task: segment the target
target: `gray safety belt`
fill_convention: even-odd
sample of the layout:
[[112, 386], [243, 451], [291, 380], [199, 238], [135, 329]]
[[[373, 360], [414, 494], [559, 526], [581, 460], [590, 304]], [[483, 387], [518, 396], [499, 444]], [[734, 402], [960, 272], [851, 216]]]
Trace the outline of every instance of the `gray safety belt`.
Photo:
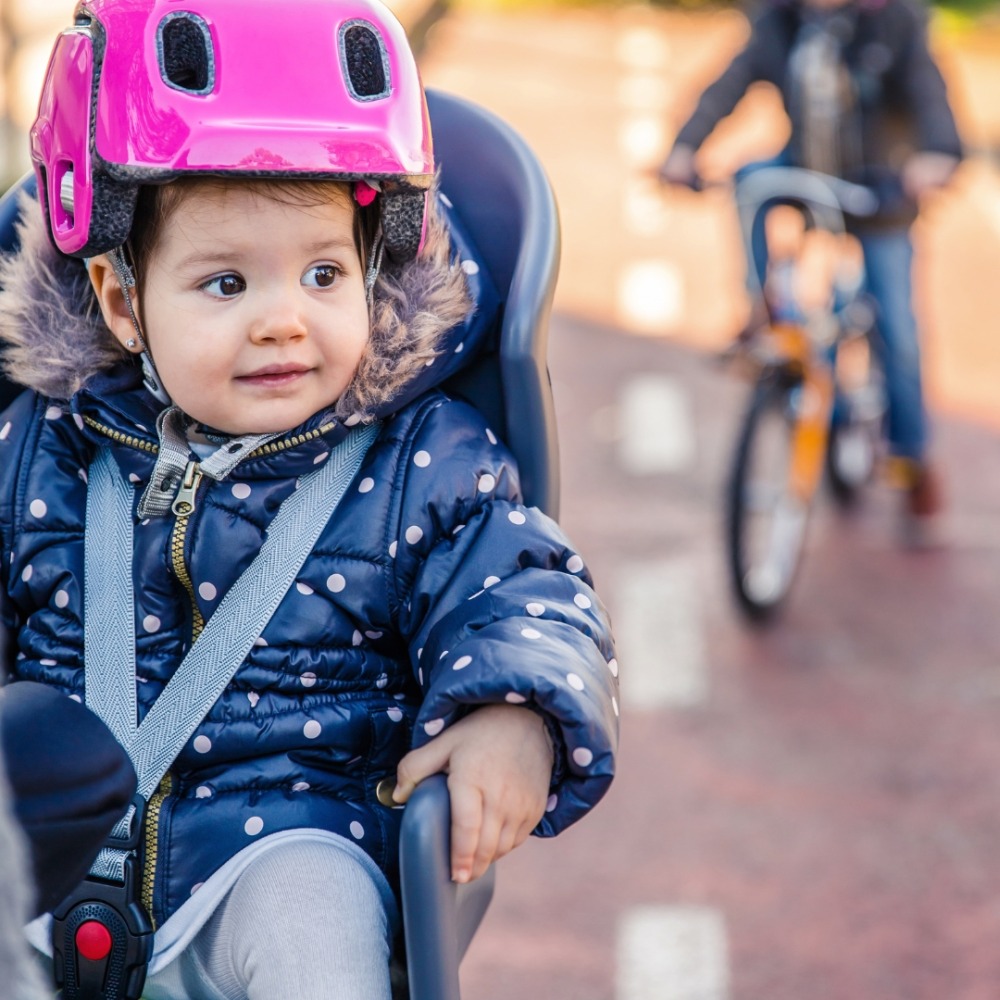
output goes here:
[[[85, 541], [85, 672], [86, 704], [102, 718], [128, 752], [138, 776], [138, 794], [147, 801], [181, 749], [210, 710], [244, 660], [294, 580], [355, 475], [379, 428], [377, 423], [356, 428], [334, 448], [323, 466], [302, 478], [298, 488], [280, 505], [257, 556], [224, 596], [194, 644], [143, 719], [137, 726], [132, 540], [134, 489], [121, 475], [109, 448], [100, 448], [89, 470]], [[104, 848], [90, 871], [97, 878], [121, 881], [128, 851]], [[135, 811], [134, 805], [114, 829], [113, 840], [127, 841]]]

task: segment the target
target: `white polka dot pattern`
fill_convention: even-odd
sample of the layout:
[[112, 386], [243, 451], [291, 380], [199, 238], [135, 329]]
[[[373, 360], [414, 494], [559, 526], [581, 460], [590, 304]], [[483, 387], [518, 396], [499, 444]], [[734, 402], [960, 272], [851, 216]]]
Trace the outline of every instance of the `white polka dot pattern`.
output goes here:
[[193, 746], [196, 752], [204, 754], [209, 752], [212, 747], [212, 743], [209, 737], [202, 735], [198, 735], [193, 742]]
[[314, 739], [318, 738], [322, 730], [321, 724], [316, 720], [309, 720], [303, 727], [303, 735], [308, 739]]
[[262, 818], [258, 816], [252, 816], [244, 823], [244, 830], [248, 836], [256, 836], [261, 833], [264, 827], [264, 822]]

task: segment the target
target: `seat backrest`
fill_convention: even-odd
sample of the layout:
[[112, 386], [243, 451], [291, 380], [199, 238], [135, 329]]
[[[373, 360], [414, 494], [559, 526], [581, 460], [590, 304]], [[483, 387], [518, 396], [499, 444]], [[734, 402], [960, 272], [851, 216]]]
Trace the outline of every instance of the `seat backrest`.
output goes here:
[[[431, 90], [427, 94], [442, 189], [476, 245], [478, 263], [487, 267], [503, 301], [502, 321], [493, 343], [447, 385], [449, 389], [473, 402], [498, 429], [517, 459], [526, 501], [554, 517], [558, 515], [559, 481], [557, 434], [547, 363], [548, 320], [558, 271], [561, 233], [553, 192], [537, 159], [521, 137], [496, 116], [463, 99]], [[450, 798], [443, 774], [423, 781], [408, 802], [401, 830], [400, 861], [410, 1000], [460, 1000], [458, 966], [493, 896], [494, 868], [474, 883], [458, 887], [450, 878]]]
[[498, 428], [517, 459], [526, 501], [557, 518], [559, 505], [559, 456], [554, 407], [547, 365], [548, 323], [558, 272], [560, 249], [560, 225], [554, 194], [540, 163], [525, 141], [501, 119], [472, 102], [431, 89], [427, 93], [437, 163], [441, 172], [441, 187], [475, 242], [479, 261], [486, 263], [504, 304], [497, 344], [447, 384], [449, 389], [476, 404]]

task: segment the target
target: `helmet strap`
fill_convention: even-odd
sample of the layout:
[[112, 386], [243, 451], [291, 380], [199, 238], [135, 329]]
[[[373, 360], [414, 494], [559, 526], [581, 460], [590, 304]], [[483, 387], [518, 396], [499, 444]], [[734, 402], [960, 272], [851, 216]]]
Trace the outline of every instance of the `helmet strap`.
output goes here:
[[169, 404], [170, 400], [156, 371], [152, 356], [143, 336], [133, 305], [130, 290], [136, 288], [136, 279], [121, 246], [108, 251], [107, 255], [121, 286], [128, 313], [139, 344], [142, 348], [140, 356], [144, 383], [146, 387], [159, 402]]
[[373, 241], [368, 258], [368, 264], [364, 282], [369, 311], [373, 309], [374, 289], [382, 265], [384, 254], [384, 242], [380, 228]]

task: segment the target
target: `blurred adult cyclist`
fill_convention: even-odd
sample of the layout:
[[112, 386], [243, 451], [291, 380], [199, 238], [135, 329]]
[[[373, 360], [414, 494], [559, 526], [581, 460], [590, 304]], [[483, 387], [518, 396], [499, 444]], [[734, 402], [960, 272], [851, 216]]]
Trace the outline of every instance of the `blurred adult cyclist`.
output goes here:
[[[706, 89], [659, 171], [662, 181], [688, 185], [696, 179], [696, 152], [718, 122], [730, 113], [751, 83], [765, 81], [780, 89], [791, 124], [790, 142], [778, 157], [766, 163], [801, 166], [874, 187], [882, 207], [873, 218], [849, 222], [863, 249], [869, 291], [875, 300], [888, 399], [888, 433], [893, 477], [906, 490], [906, 512], [918, 525], [937, 513], [942, 505], [940, 481], [928, 463], [928, 423], [921, 382], [919, 336], [912, 308], [912, 246], [909, 233], [921, 196], [946, 184], [961, 159], [961, 145], [943, 79], [928, 50], [925, 11], [913, 0], [772, 0], [754, 21], [748, 42], [717, 80]], [[767, 264], [763, 232], [754, 240], [754, 262], [762, 287]], [[751, 163], [741, 174], [764, 165]]]

